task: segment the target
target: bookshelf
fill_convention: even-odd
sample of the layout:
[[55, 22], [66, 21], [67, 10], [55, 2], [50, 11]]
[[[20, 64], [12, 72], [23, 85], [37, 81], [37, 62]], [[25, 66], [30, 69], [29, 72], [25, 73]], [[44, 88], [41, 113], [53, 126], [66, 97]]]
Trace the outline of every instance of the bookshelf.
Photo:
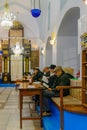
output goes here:
[[82, 50], [82, 104], [87, 107], [87, 48], [86, 48]]
[[85, 32], [81, 35], [80, 39], [81, 37], [81, 42], [80, 45], [81, 43], [82, 55], [82, 102], [83, 106], [87, 107], [87, 32]]

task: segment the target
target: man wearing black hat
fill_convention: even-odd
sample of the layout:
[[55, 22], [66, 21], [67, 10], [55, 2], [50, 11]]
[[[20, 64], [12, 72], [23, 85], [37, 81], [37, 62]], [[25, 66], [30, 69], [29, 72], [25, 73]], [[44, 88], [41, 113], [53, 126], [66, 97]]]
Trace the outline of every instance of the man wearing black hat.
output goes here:
[[50, 72], [50, 76], [54, 75], [54, 70], [56, 66], [57, 65], [51, 64], [49, 67]]
[[56, 66], [57, 65], [51, 64], [49, 68], [50, 70], [50, 76], [48, 80], [48, 85], [50, 88], [53, 84], [53, 83], [55, 80], [57, 76], [55, 75], [54, 70]]

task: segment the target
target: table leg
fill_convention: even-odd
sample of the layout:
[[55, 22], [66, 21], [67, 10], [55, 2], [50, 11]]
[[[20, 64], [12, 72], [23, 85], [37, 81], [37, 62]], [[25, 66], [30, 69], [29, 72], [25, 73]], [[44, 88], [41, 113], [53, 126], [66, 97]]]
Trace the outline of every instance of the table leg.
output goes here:
[[40, 98], [40, 122], [42, 128], [42, 93], [41, 91]]
[[22, 102], [23, 98], [20, 94], [20, 127], [22, 130], [22, 106], [23, 100]]

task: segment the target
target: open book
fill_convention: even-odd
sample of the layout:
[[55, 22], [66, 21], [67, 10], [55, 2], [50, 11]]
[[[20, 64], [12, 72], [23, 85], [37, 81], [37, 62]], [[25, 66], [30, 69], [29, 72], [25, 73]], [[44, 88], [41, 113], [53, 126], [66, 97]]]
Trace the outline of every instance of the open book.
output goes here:
[[35, 88], [35, 86], [33, 85], [28, 85], [28, 88]]
[[48, 79], [45, 75], [44, 77], [43, 75], [42, 80], [44, 83], [48, 83]]

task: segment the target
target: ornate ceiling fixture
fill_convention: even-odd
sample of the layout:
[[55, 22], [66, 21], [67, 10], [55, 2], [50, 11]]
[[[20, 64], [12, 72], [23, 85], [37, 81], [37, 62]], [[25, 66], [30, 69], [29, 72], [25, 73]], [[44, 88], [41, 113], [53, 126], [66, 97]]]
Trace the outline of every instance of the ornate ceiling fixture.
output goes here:
[[52, 32], [51, 37], [50, 43], [51, 45], [55, 45], [56, 41], [55, 43], [56, 39], [56, 35], [55, 32]]
[[16, 17], [12, 12], [11, 13], [9, 9], [9, 5], [7, 1], [7, 0], [6, 1], [6, 2], [4, 6], [4, 8], [5, 10], [3, 15], [0, 20], [1, 24], [1, 26], [5, 28], [6, 29], [8, 29], [13, 26], [13, 22], [16, 18]]
[[31, 0], [31, 7], [34, 2], [34, 8], [31, 9], [31, 12], [32, 16], [36, 18], [40, 16], [41, 12], [40, 5], [40, 0], [38, 0], [39, 4], [38, 5], [39, 7], [37, 9], [35, 2], [35, 0]]
[[83, 0], [84, 3], [87, 4], [87, 0]]
[[17, 41], [15, 46], [11, 48], [12, 52], [16, 55], [19, 55], [23, 53], [24, 51], [24, 49], [21, 45], [20, 47], [19, 41], [18, 43]]

